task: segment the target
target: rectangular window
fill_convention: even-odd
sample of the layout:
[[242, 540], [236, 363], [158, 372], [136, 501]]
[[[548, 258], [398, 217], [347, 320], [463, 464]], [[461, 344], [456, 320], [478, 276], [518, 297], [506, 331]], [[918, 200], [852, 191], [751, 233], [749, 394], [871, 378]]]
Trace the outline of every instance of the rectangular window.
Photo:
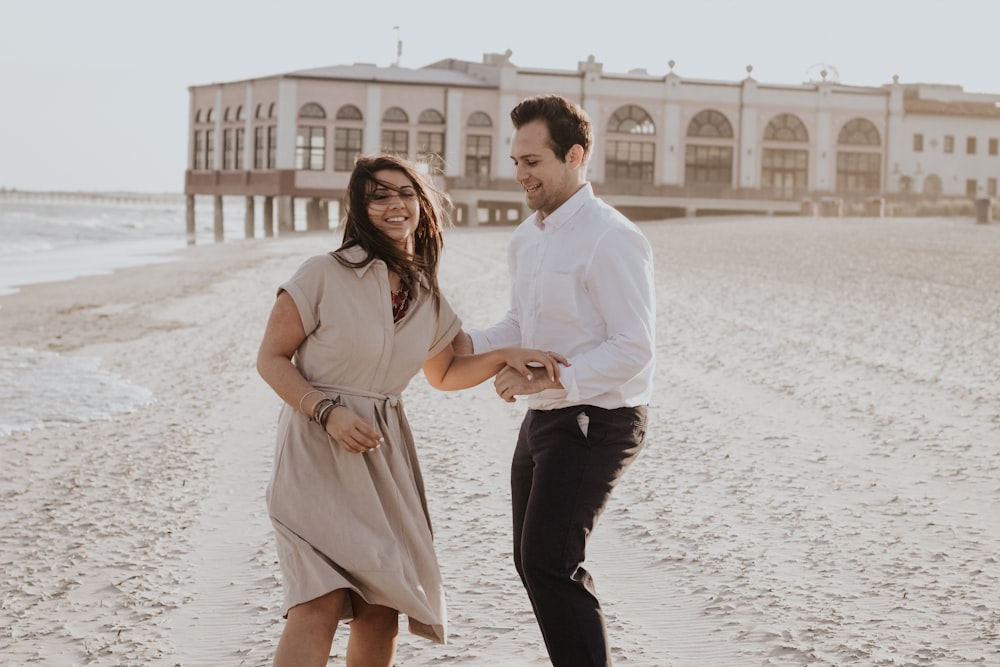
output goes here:
[[837, 153], [837, 191], [842, 193], [861, 194], [876, 194], [880, 191], [881, 183], [881, 155], [877, 153], [869, 153], [841, 151]]
[[605, 180], [609, 182], [621, 182], [630, 181], [638, 183], [652, 183], [654, 176], [654, 144], [648, 142], [616, 141], [612, 140], [607, 142], [605, 169]]
[[324, 169], [325, 155], [325, 128], [320, 126], [299, 126], [297, 130], [296, 141], [295, 168], [299, 170], [316, 170], [320, 171]]
[[992, 177], [987, 179], [987, 195], [991, 197], [997, 197], [997, 179]]
[[943, 150], [945, 154], [950, 154], [954, 152], [954, 137], [951, 135], [944, 135], [944, 141]]
[[966, 195], [971, 197], [975, 197], [977, 193], [977, 179], [966, 179]]
[[465, 176], [480, 179], [489, 179], [491, 174], [492, 137], [487, 135], [467, 135], [466, 140], [465, 165]]
[[254, 128], [254, 158], [253, 165], [254, 169], [260, 170], [264, 168], [264, 152], [265, 148], [264, 127], [259, 126]]
[[272, 125], [267, 127], [267, 160], [266, 169], [274, 169], [276, 164], [276, 126]]
[[223, 163], [222, 168], [227, 171], [232, 169], [233, 139], [233, 128], [225, 128], [223, 132]]
[[441, 132], [418, 131], [417, 136], [417, 160], [428, 165], [429, 173], [442, 173], [444, 165], [444, 144], [445, 134]]
[[356, 156], [360, 154], [362, 149], [362, 129], [358, 128], [335, 128], [334, 167], [334, 171], [345, 172], [352, 171]]
[[796, 149], [778, 149], [764, 148], [761, 156], [762, 174], [762, 185], [765, 190], [780, 198], [790, 199], [802, 196], [806, 191], [808, 179], [808, 151]]
[[733, 148], [729, 146], [717, 146], [688, 144], [685, 150], [685, 185], [712, 184], [727, 186], [732, 185], [733, 163]]
[[977, 146], [977, 142], [976, 137], [967, 137], [966, 148], [967, 154], [972, 155], [976, 154]]
[[382, 130], [382, 150], [386, 153], [393, 154], [405, 158], [408, 156], [408, 141], [409, 133], [405, 130]]
[[205, 130], [205, 169], [210, 170], [214, 170], [215, 166], [214, 159], [215, 155], [214, 144], [214, 130]]
[[994, 156], [998, 155], [998, 138], [990, 138], [988, 144], [988, 149], [989, 155]]
[[193, 159], [193, 164], [192, 166], [193, 170], [200, 170], [203, 168], [203, 164], [202, 157], [203, 159], [202, 130], [196, 130], [194, 134]]
[[923, 134], [919, 133], [915, 133], [913, 136], [913, 152], [922, 152], [923, 150], [924, 138]]
[[245, 128], [237, 128], [235, 134], [235, 144], [234, 163], [233, 168], [237, 170], [242, 170], [244, 167], [244, 138]]

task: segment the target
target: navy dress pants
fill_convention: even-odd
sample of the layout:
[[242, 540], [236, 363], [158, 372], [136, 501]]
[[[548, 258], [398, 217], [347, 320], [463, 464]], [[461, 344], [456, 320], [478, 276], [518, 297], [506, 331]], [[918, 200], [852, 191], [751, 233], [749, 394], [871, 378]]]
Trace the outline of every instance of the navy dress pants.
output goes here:
[[[515, 565], [529, 598], [554, 667], [611, 666], [605, 623], [592, 577], [583, 566], [589, 537], [618, 480], [643, 446], [646, 428], [646, 407], [604, 409], [591, 406], [574, 406], [552, 410], [529, 410], [522, 423], [512, 463], [513, 549]], [[580, 423], [581, 413], [588, 421], [586, 435]]]

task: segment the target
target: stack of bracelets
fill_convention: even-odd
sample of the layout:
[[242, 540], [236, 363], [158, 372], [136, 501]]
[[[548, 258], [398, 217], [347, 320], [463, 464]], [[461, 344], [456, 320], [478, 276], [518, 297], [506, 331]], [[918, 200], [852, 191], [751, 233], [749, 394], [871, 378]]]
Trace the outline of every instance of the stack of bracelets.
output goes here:
[[319, 424], [325, 429], [328, 418], [333, 409], [340, 404], [340, 399], [323, 398], [316, 403], [313, 409], [311, 419]]

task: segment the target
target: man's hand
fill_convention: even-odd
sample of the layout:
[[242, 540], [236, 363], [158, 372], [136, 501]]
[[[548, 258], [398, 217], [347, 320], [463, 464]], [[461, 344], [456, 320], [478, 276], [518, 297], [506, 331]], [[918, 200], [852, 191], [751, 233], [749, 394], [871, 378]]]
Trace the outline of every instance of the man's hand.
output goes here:
[[453, 352], [456, 355], [470, 355], [474, 353], [474, 346], [470, 335], [462, 329], [461, 329], [451, 343]]
[[548, 378], [545, 373], [537, 373], [532, 380], [528, 381], [523, 374], [510, 366], [506, 366], [495, 376], [494, 383], [495, 389], [498, 395], [507, 402], [515, 402], [515, 395], [524, 395], [537, 393], [546, 389], [555, 388], [563, 388], [559, 380], [553, 381]]

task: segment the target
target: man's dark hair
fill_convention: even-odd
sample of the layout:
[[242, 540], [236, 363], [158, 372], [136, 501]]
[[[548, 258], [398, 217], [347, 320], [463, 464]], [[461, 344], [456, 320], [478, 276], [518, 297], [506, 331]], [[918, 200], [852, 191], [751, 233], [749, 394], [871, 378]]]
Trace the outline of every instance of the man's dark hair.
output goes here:
[[567, 153], [573, 145], [578, 144], [583, 148], [585, 162], [589, 157], [593, 141], [593, 132], [590, 120], [585, 111], [577, 105], [558, 95], [541, 95], [524, 99], [513, 108], [510, 114], [515, 130], [534, 120], [542, 120], [546, 123], [551, 139], [551, 148], [560, 161], [564, 161]]

